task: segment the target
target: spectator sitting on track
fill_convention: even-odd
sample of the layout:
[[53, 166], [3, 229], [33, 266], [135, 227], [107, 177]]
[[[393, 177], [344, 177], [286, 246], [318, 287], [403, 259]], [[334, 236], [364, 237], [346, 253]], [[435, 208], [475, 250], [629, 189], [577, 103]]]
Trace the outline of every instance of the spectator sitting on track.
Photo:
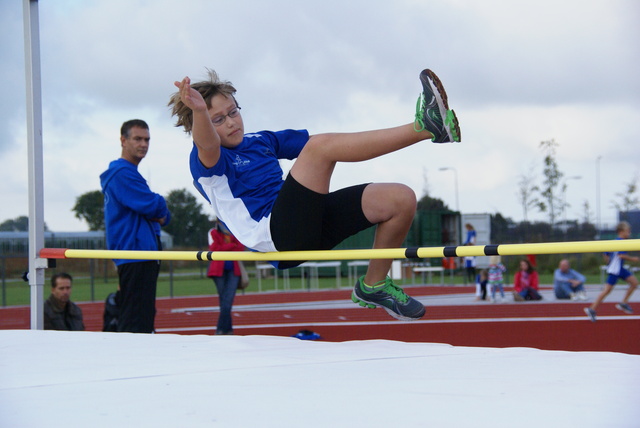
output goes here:
[[44, 330], [51, 330], [82, 331], [86, 329], [85, 328], [81, 309], [74, 303], [70, 299], [72, 284], [72, 278], [70, 274], [62, 272], [53, 275], [51, 279], [51, 294], [44, 304]]
[[560, 261], [558, 269], [555, 270], [554, 275], [554, 293], [557, 299], [586, 300], [587, 298], [586, 292], [584, 288], [585, 276], [576, 271], [571, 269], [569, 261], [566, 258]]
[[515, 301], [536, 300], [541, 300], [542, 298], [538, 292], [539, 286], [539, 276], [531, 264], [528, 259], [522, 259], [519, 264], [520, 270], [514, 275], [514, 290], [513, 295]]

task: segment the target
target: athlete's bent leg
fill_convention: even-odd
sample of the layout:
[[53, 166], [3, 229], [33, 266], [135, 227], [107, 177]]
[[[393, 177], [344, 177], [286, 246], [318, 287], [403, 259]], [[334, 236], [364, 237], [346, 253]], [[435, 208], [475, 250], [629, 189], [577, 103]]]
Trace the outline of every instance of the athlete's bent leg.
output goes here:
[[[416, 210], [416, 196], [412, 189], [402, 184], [393, 184], [375, 183], [366, 187], [362, 199], [363, 212], [369, 221], [377, 225], [373, 248], [398, 248], [403, 244], [412, 223]], [[391, 266], [393, 259], [377, 259], [371, 260], [365, 278], [365, 284], [373, 284], [384, 279]]]

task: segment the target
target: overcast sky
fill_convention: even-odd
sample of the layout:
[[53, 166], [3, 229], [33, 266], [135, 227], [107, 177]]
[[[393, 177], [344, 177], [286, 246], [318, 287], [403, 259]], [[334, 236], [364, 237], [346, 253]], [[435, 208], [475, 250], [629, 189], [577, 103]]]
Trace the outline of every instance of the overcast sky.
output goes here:
[[[498, 213], [521, 222], [524, 213], [516, 195], [520, 178], [533, 170], [536, 184], [543, 182], [541, 141], [556, 139], [558, 168], [568, 177], [582, 176], [568, 181], [568, 219], [585, 218], [584, 201], [589, 201], [592, 222], [597, 220], [597, 164], [600, 168], [601, 222], [612, 224], [617, 218], [611, 204], [640, 171], [640, 2], [634, 0], [508, 1], [341, 1], [303, 2], [291, 0], [262, 1], [166, 0], [58, 0], [39, 3], [42, 74], [45, 222], [52, 231], [87, 231], [87, 225], [76, 218], [71, 210], [79, 194], [100, 189], [99, 174], [120, 155], [119, 128], [126, 119], [141, 118], [150, 124], [152, 141], [149, 154], [138, 167], [153, 191], [166, 195], [170, 190], [186, 188], [196, 196], [188, 168], [189, 138], [174, 126], [166, 104], [174, 90], [173, 81], [188, 75], [195, 81], [204, 77], [207, 66], [235, 85], [247, 131], [309, 128], [310, 133], [369, 130], [412, 122], [420, 86], [418, 75], [423, 68], [431, 68], [441, 77], [461, 124], [462, 143], [437, 145], [425, 142], [373, 161], [339, 165], [334, 175], [333, 189], [367, 181], [401, 182], [411, 186], [419, 198], [427, 191], [455, 209], [454, 171], [439, 171], [448, 166], [457, 170], [460, 209], [464, 213]], [[4, 84], [0, 105], [0, 222], [28, 214], [28, 188], [22, 0], [1, 0], [0, 5], [0, 75]], [[530, 211], [529, 220], [546, 220], [548, 215]]]

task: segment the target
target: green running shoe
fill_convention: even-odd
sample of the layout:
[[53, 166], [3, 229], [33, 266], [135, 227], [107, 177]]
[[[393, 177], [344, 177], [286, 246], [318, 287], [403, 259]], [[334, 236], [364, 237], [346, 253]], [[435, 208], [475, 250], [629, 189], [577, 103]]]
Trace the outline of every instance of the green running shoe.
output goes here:
[[457, 142], [461, 142], [461, 135], [458, 121], [454, 111], [449, 109], [446, 92], [439, 78], [430, 69], [424, 69], [419, 76], [423, 87], [423, 91], [418, 98], [416, 106], [416, 113], [414, 125], [416, 132], [427, 130], [433, 135], [432, 142], [436, 143]]
[[352, 295], [352, 301], [363, 307], [371, 308], [382, 307], [394, 318], [405, 321], [410, 321], [420, 319], [426, 312], [425, 308], [420, 302], [409, 296], [387, 276], [384, 282], [384, 286], [379, 287], [373, 292], [366, 291], [363, 285], [364, 281], [364, 274], [356, 283]]

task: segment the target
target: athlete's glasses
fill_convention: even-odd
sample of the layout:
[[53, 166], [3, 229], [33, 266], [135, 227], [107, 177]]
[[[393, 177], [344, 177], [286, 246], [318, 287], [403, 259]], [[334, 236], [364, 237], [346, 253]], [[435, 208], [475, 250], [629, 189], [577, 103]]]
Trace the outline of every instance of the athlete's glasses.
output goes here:
[[211, 121], [214, 126], [220, 126], [225, 123], [227, 117], [233, 118], [237, 117], [240, 113], [240, 107], [236, 107], [231, 110], [228, 114], [215, 117]]

